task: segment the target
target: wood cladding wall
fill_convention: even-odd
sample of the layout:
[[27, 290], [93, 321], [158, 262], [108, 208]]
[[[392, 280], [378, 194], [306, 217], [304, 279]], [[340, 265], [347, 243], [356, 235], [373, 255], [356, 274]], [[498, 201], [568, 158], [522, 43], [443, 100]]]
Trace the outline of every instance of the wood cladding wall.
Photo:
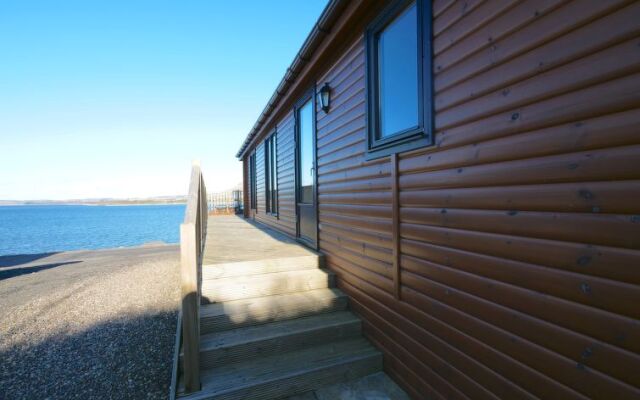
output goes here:
[[[326, 256], [327, 265], [338, 275], [339, 286], [350, 295], [353, 310], [363, 317], [366, 336], [384, 352], [386, 371], [416, 399], [523, 399], [546, 398], [581, 399], [640, 399], [640, 148], [640, 1], [558, 0], [437, 0], [433, 1], [435, 146], [371, 161], [366, 161], [365, 52], [363, 35], [344, 49], [317, 80], [332, 86], [332, 104], [328, 115], [318, 108], [316, 126], [319, 217], [319, 248]], [[257, 146], [258, 210], [255, 219], [295, 236], [294, 118], [292, 112], [277, 123], [279, 216], [265, 215], [263, 143]]]
[[366, 335], [385, 352], [385, 370], [416, 398], [498, 399], [566, 398], [640, 398], [640, 90], [640, 1], [455, 1], [434, 1], [435, 146], [373, 161], [365, 161], [365, 60], [363, 36], [353, 43], [317, 82], [329, 82], [333, 90], [331, 111], [317, 113], [317, 136], [319, 212], [319, 247], [338, 276], [339, 286], [351, 296], [354, 310], [363, 316]]
[[256, 220], [291, 235], [296, 235], [295, 181], [295, 124], [294, 115], [292, 111], [280, 121], [276, 127], [277, 170], [278, 190], [278, 215], [266, 214], [265, 177], [264, 141], [256, 147], [257, 181], [257, 212], [251, 210], [249, 215]]

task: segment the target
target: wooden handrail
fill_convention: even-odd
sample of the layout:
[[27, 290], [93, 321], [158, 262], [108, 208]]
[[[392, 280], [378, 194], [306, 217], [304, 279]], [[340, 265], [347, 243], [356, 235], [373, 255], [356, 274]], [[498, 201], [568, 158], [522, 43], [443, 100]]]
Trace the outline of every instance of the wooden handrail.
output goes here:
[[202, 265], [208, 218], [206, 189], [199, 162], [193, 162], [189, 191], [184, 221], [180, 227], [181, 267], [182, 321], [183, 372], [185, 393], [189, 393], [200, 390], [199, 355], [200, 323], [200, 309], [202, 274]]

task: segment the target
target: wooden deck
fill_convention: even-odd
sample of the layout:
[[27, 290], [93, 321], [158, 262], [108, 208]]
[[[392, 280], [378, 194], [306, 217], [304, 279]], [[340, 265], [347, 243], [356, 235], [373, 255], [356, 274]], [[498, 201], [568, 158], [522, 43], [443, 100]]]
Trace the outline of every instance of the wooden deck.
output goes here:
[[[349, 311], [348, 299], [344, 293], [335, 287], [335, 275], [324, 268], [324, 257], [277, 231], [237, 216], [212, 216], [208, 221], [201, 275], [202, 280], [199, 311], [198, 350], [198, 376], [201, 389], [187, 393], [183, 376], [178, 384], [178, 395], [184, 400], [238, 400], [243, 399], [268, 400], [295, 397], [299, 400], [310, 398], [336, 398], [335, 394], [346, 393], [364, 398], [373, 392], [380, 399], [407, 400], [407, 396], [389, 379], [382, 379], [382, 354], [363, 337], [361, 320]], [[184, 360], [184, 351], [179, 357]]]
[[291, 257], [312, 256], [318, 254], [313, 251], [302, 246], [294, 240], [281, 233], [238, 216], [213, 216], [209, 219], [207, 229], [207, 238], [203, 264], [208, 265], [284, 258]]

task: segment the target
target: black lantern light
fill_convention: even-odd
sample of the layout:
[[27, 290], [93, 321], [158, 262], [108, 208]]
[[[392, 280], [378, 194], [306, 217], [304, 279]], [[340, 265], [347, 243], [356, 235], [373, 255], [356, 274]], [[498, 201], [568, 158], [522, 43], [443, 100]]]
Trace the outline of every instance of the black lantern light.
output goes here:
[[326, 113], [328, 113], [330, 106], [330, 93], [331, 89], [328, 82], [326, 82], [322, 87], [319, 92], [319, 99], [321, 106], [322, 110]]

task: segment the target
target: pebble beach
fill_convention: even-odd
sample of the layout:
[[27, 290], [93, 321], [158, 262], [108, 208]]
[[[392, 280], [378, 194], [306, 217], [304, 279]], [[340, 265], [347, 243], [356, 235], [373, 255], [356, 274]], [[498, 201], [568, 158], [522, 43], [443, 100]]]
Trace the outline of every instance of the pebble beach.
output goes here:
[[22, 399], [164, 399], [168, 397], [179, 299], [179, 248], [175, 245], [159, 245], [133, 248], [88, 251], [79, 251], [20, 256], [0, 256], [0, 398], [5, 400]]

